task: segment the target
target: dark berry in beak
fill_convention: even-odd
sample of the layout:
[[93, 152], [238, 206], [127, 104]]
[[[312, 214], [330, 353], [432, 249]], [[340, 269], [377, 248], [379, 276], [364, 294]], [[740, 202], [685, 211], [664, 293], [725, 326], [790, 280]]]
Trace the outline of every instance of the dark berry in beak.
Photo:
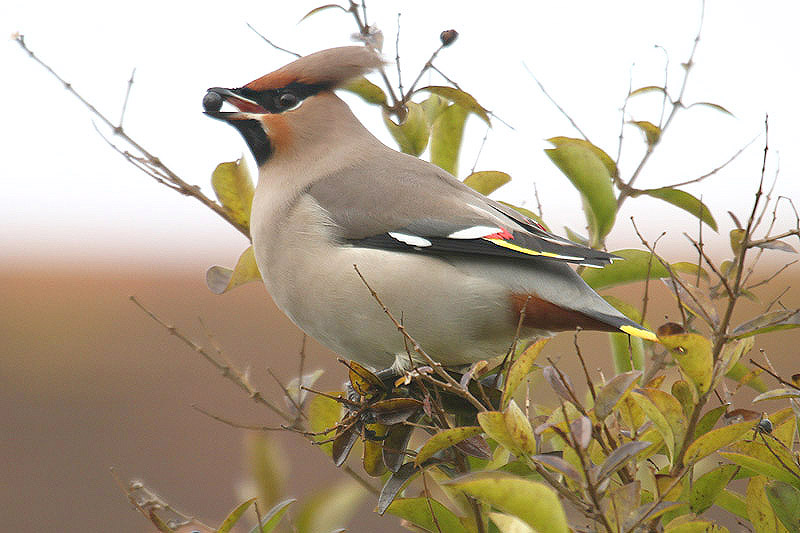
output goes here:
[[222, 96], [215, 92], [210, 91], [205, 94], [202, 103], [203, 107], [206, 112], [219, 112], [223, 104], [223, 100]]

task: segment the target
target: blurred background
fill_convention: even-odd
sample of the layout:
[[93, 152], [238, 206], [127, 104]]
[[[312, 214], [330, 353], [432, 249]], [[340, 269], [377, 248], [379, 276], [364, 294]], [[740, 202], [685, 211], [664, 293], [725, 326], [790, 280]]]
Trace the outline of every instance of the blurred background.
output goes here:
[[[225, 426], [191, 409], [193, 403], [236, 421], [272, 425], [278, 422], [127, 300], [130, 294], [203, 345], [209, 331], [265, 394], [280, 395], [265, 368], [288, 380], [295, 375], [302, 334], [276, 310], [262, 287], [254, 283], [217, 297], [205, 288], [205, 270], [215, 264], [231, 266], [247, 244], [244, 238], [196, 201], [174, 194], [125, 163], [94, 130], [89, 112], [11, 40], [0, 46], [0, 59], [7, 76], [0, 95], [7, 104], [0, 127], [3, 164], [0, 212], [0, 454], [6, 461], [0, 477], [0, 515], [6, 528], [17, 531], [150, 531], [149, 525], [132, 509], [108, 472], [112, 465], [124, 479], [140, 478], [173, 505], [215, 525], [245, 496], [249, 442], [246, 432]], [[605, 5], [586, 2], [375, 2], [367, 5], [369, 22], [385, 32], [384, 56], [394, 60], [399, 11], [399, 49], [404, 82], [407, 86], [437, 46], [442, 29], [457, 28], [460, 40], [440, 54], [435, 65], [514, 129], [495, 121], [475, 169], [503, 170], [514, 178], [493, 197], [535, 209], [534, 183], [548, 224], [559, 233], [565, 224], [581, 232], [584, 224], [578, 195], [544, 154], [548, 137], [578, 135], [536, 85], [530, 70], [597, 145], [615, 155], [622, 120], [620, 110], [628, 88], [667, 83], [677, 92], [699, 23], [700, 2], [680, 0], [660, 9], [634, 0]], [[293, 59], [266, 44], [247, 23], [281, 46], [302, 53], [347, 44], [355, 26], [347, 14], [332, 9], [297, 23], [317, 2], [164, 3], [147, 0], [124, 6], [106, 2], [8, 1], [0, 5], [0, 29], [7, 35], [22, 32], [29, 47], [114, 122], [118, 122], [131, 70], [137, 69], [123, 125], [128, 133], [185, 179], [210, 194], [209, 178], [217, 163], [238, 158], [246, 149], [235, 132], [202, 116], [200, 102], [207, 87], [241, 85]], [[769, 113], [768, 181], [781, 172], [775, 193], [800, 198], [796, 51], [800, 48], [794, 25], [799, 7], [788, 0], [761, 4], [708, 1], [703, 32], [684, 100], [719, 103], [736, 117], [698, 106], [678, 116], [638, 183], [647, 188], [690, 179], [716, 169], [754, 138], [758, 138], [736, 161], [705, 182], [686, 188], [707, 203], [721, 227], [718, 234], [704, 230], [704, 241], [718, 258], [728, 248], [729, 210], [746, 220], [761, 170], [764, 116]], [[628, 220], [633, 215], [649, 241], [668, 231], [659, 247], [671, 261], [695, 258], [681, 233], [698, 231], [690, 217], [655, 199], [627, 201], [608, 240], [610, 249], [640, 247]], [[329, 460], [298, 436], [278, 433], [274, 445], [287, 451], [287, 494], [302, 499], [341, 476]], [[762, 347], [783, 370], [795, 372], [789, 348], [800, 339], [794, 331], [764, 335]], [[328, 368], [319, 388], [338, 389], [346, 376], [329, 352], [310, 341], [308, 366]], [[460, 167], [462, 179], [472, 167], [486, 130], [481, 121], [469, 119]], [[627, 125], [620, 168], [629, 175], [645, 149], [639, 131]], [[628, 107], [625, 119], [659, 121], [660, 98], [644, 95]], [[379, 521], [370, 513], [375, 501], [367, 496], [352, 531], [393, 530], [395, 522]], [[369, 129], [392, 146], [378, 112], [345, 95]], [[654, 323], [677, 313], [667, 291], [657, 287], [649, 315]], [[582, 343], [599, 354], [593, 364], [609, 372], [606, 335], [582, 334]], [[765, 303], [800, 280], [796, 267], [778, 278], [762, 297]], [[549, 346], [550, 356], [574, 364], [568, 333]], [[774, 251], [764, 263], [764, 276], [779, 267], [786, 256]], [[634, 303], [641, 298], [643, 287], [616, 293]], [[800, 305], [796, 287], [781, 299], [788, 307]], [[794, 224], [793, 213], [781, 209], [778, 228]], [[440, 77], [426, 74], [425, 84], [441, 84]], [[741, 320], [760, 307], [741, 308]]]

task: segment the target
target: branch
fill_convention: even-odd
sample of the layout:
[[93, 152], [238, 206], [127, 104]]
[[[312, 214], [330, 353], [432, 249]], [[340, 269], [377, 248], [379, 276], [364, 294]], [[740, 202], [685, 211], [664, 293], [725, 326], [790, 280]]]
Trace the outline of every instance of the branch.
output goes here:
[[[672, 109], [663, 124], [660, 123], [659, 127], [663, 135], [673, 120], [679, 109], [684, 107], [682, 100], [687, 86], [690, 72], [694, 64], [694, 58], [700, 39], [703, 27], [705, 8], [705, 0], [702, 0], [701, 7], [700, 22], [688, 60], [683, 64], [684, 68], [684, 75], [679, 94], [676, 100], [672, 101]], [[627, 197], [631, 196], [630, 192], [627, 188], [632, 188], [634, 183], [640, 175], [645, 165], [654, 151], [654, 145], [648, 144], [647, 149], [639, 164], [620, 193], [617, 203], [620, 207]], [[666, 86], [665, 88], [665, 99], [666, 97]]]
[[423, 358], [434, 370], [451, 388], [449, 390], [468, 401], [480, 412], [486, 411], [486, 408], [464, 387], [463, 387], [448, 374], [440, 363], [432, 359], [406, 330], [402, 324], [398, 322], [391, 312], [382, 301], [377, 293], [369, 284], [361, 273], [356, 264], [353, 266], [357, 274], [372, 296], [376, 301], [398, 330], [411, 345], [415, 352]]
[[175, 336], [190, 348], [199, 354], [221, 372], [223, 376], [231, 381], [241, 389], [247, 393], [249, 397], [257, 403], [261, 404], [270, 409], [286, 421], [292, 422], [293, 418], [268, 400], [258, 391], [251, 386], [243, 375], [230, 365], [220, 361], [201, 346], [195, 343], [174, 326], [170, 325], [165, 322], [146, 307], [133, 295], [128, 298], [146, 314], [156, 322], [166, 329], [170, 334]]
[[[63, 85], [65, 89], [78, 99], [86, 108], [104, 124], [142, 155], [137, 156], [118, 150], [117, 151], [125, 156], [126, 160], [158, 181], [183, 194], [194, 198], [213, 211], [249, 239], [249, 232], [248, 228], [235, 221], [222, 206], [203, 194], [198, 186], [187, 183], [170, 169], [156, 156], [152, 154], [139, 144], [126, 133], [121, 125], [115, 125], [72, 87], [72, 84], [66, 81], [49, 66], [36, 56], [27, 46], [22, 35], [18, 35], [13, 38], [25, 52]], [[147, 170], [143, 169], [142, 164], [146, 166]], [[135, 159], [139, 164], [133, 163]]]
[[581, 135], [587, 142], [591, 142], [588, 137], [572, 118], [554, 99], [546, 90], [543, 85], [524, 62], [523, 66], [539, 87], [542, 92], [559, 111]]
[[250, 23], [246, 23], [249, 29], [253, 31], [257, 35], [261, 38], [269, 45], [274, 48], [278, 50], [294, 56], [297, 58], [303, 57], [301, 56], [302, 55], [279, 46], [274, 43], [269, 39], [265, 36], [256, 30]]

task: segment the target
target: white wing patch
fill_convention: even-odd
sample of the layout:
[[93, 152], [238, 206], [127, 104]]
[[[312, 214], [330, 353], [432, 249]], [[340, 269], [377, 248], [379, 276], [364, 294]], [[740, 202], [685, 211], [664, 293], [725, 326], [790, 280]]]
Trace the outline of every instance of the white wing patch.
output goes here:
[[497, 227], [483, 226], [475, 226], [459, 230], [452, 233], [447, 236], [448, 238], [457, 239], [476, 239], [502, 232], [503, 230]]
[[393, 238], [408, 245], [418, 247], [428, 247], [432, 245], [430, 241], [422, 237], [414, 235], [407, 234], [396, 232], [389, 232], [388, 234]]

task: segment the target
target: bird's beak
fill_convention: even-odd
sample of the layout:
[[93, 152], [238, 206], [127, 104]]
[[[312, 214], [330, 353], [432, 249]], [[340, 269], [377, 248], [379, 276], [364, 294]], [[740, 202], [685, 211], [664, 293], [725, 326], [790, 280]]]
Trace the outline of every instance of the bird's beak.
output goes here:
[[[229, 122], [236, 120], [246, 120], [253, 119], [255, 115], [259, 115], [269, 113], [260, 104], [237, 93], [236, 89], [233, 90], [219, 87], [209, 88], [203, 100], [204, 114], [213, 118]], [[226, 102], [236, 107], [240, 111], [220, 111], [224, 102]]]

